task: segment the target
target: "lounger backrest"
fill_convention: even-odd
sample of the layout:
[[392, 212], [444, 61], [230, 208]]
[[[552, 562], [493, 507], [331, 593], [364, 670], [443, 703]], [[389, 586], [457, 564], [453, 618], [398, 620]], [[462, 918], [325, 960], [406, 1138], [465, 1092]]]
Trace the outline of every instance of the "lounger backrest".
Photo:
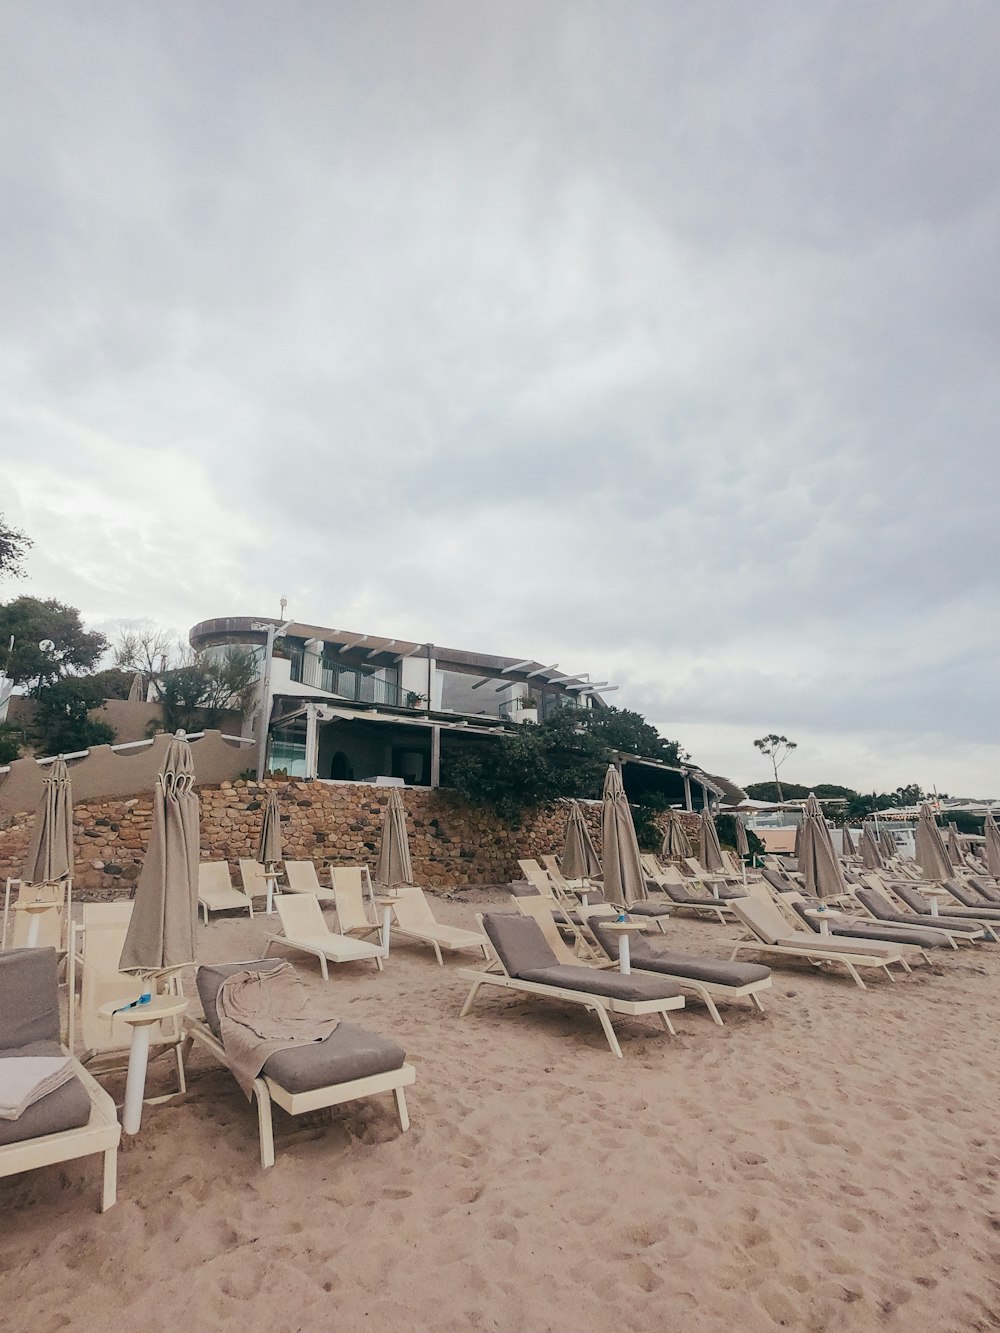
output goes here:
[[422, 889], [417, 886], [410, 885], [401, 887], [394, 905], [396, 919], [401, 929], [433, 929], [438, 925]]
[[893, 891], [913, 910], [921, 915], [930, 914], [930, 908], [928, 902], [913, 885], [898, 882], [893, 884]]
[[552, 890], [551, 882], [546, 871], [533, 859], [524, 859], [517, 862], [528, 882], [535, 886], [542, 895], [551, 896]]
[[372, 927], [376, 924], [372, 919], [367, 904], [370, 900], [365, 893], [365, 869], [361, 867], [331, 867], [331, 882], [336, 898], [336, 910], [341, 931], [347, 933], [351, 931]]
[[126, 898], [107, 903], [84, 904], [82, 908], [82, 921], [84, 928], [91, 926], [119, 925], [123, 924], [127, 926], [131, 918], [133, 907], [133, 901]]
[[995, 882], [991, 882], [988, 877], [982, 876], [975, 876], [972, 882], [975, 886], [985, 898], [996, 904], [1000, 904], [1000, 886]]
[[[89, 918], [86, 928], [82, 933], [82, 966], [78, 1026], [84, 1048], [89, 1054], [128, 1049], [131, 1039], [131, 1029], [123, 1022], [103, 1017], [97, 1012], [100, 1006], [110, 1001], [122, 1006], [137, 998], [144, 990], [142, 979], [119, 970], [119, 963], [128, 928], [128, 919], [106, 920], [102, 923]], [[161, 1028], [158, 1024], [153, 1033]]]
[[264, 896], [267, 891], [267, 882], [262, 864], [252, 858], [239, 858], [239, 870], [244, 893], [250, 896]]
[[893, 915], [897, 914], [897, 909], [885, 895], [876, 889], [868, 887], [858, 887], [855, 891], [855, 897], [878, 918], [886, 914]]
[[535, 920], [541, 929], [546, 941], [559, 963], [577, 965], [579, 961], [561, 937], [548, 901], [539, 895], [533, 895], [529, 897], [516, 897], [514, 901], [520, 913]]
[[289, 892], [311, 894], [318, 896], [320, 886], [314, 863], [310, 860], [283, 861]]
[[779, 893], [783, 893], [791, 891], [793, 887], [792, 882], [788, 880], [786, 876], [776, 871], [765, 868], [762, 871], [762, 875], [765, 881]]
[[739, 918], [762, 942], [773, 944], [792, 933], [792, 929], [782, 916], [777, 907], [752, 897], [744, 897], [730, 901], [729, 905]]
[[707, 873], [701, 865], [698, 858], [691, 856], [681, 858], [685, 866], [687, 866], [692, 875], [696, 878], [701, 878]]
[[983, 899], [977, 892], [970, 892], [969, 888], [958, 879], [949, 879], [944, 882], [944, 887], [950, 891], [955, 899], [964, 906], [973, 908], [986, 906]]
[[227, 862], [223, 861], [200, 861], [198, 872], [198, 882], [199, 890], [228, 890], [233, 887]]
[[14, 1050], [34, 1042], [59, 1040], [60, 1028], [58, 993], [58, 960], [55, 948], [10, 949], [0, 954], [0, 1051]]
[[288, 938], [315, 936], [321, 936], [330, 932], [316, 896], [308, 893], [296, 893], [280, 895], [273, 900], [285, 934]]
[[515, 978], [526, 972], [531, 972], [558, 965], [558, 960], [547, 942], [538, 921], [519, 915], [487, 913], [482, 916], [483, 929], [508, 975]]

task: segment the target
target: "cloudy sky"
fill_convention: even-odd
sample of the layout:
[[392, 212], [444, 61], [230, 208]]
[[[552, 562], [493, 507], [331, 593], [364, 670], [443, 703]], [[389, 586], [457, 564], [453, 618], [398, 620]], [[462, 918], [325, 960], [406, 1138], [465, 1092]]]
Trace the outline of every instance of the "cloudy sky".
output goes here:
[[488, 0], [93, 4], [8, 0], [0, 13], [0, 449], [0, 510], [37, 540], [24, 590], [77, 604], [93, 627], [149, 618], [181, 631], [209, 615], [277, 613], [281, 594], [298, 620], [555, 662], [620, 684], [608, 701], [640, 709], [708, 768], [748, 782], [768, 775], [751, 741], [773, 729], [799, 741], [787, 778], [884, 788], [911, 781], [957, 793], [1000, 795], [997, 422], [1000, 418], [997, 81], [1000, 9], [992, 0], [819, 0], [757, 3]]

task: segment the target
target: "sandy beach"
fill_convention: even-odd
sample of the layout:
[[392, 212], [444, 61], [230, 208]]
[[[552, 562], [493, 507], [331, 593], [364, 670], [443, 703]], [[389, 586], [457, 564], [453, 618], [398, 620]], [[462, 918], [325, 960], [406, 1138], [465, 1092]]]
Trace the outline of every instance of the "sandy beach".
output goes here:
[[[397, 939], [384, 975], [362, 964], [333, 968], [330, 984], [348, 1018], [401, 1038], [418, 1075], [408, 1097], [413, 1128], [401, 1134], [390, 1095], [295, 1121], [275, 1110], [276, 1167], [259, 1168], [255, 1114], [231, 1077], [195, 1048], [185, 1100], [148, 1110], [141, 1134], [119, 1154], [119, 1203], [99, 1216], [96, 1158], [0, 1181], [0, 1323], [6, 1333], [140, 1329], [305, 1330], [337, 1327], [424, 1330], [705, 1330], [986, 1330], [1000, 1327], [1000, 1148], [997, 1143], [1000, 1037], [995, 1015], [1000, 949], [954, 952], [895, 985], [876, 981], [863, 993], [847, 980], [792, 967], [777, 969], [764, 1018], [732, 1005], [720, 1030], [695, 1003], [677, 1016], [674, 1041], [645, 1021], [616, 1021], [625, 1060], [612, 1057], [592, 1016], [484, 989], [470, 1017], [457, 1019], [467, 989], [454, 959], [438, 969], [429, 950]], [[199, 925], [199, 957], [206, 962], [259, 956], [265, 925], [261, 917]], [[734, 929], [674, 918], [670, 943], [721, 958]], [[441, 920], [471, 927], [475, 911], [505, 895], [473, 891], [434, 904]], [[150, 1072], [149, 1091], [167, 1090], [169, 1067], [163, 1061]], [[299, 958], [299, 971], [316, 990], [324, 986], [315, 962]]]

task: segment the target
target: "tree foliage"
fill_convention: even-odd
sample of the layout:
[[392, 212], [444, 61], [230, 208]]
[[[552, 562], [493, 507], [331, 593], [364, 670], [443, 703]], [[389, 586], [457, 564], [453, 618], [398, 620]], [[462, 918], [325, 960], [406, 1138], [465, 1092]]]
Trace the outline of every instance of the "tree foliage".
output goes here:
[[0, 577], [17, 578], [24, 576], [23, 559], [34, 542], [25, 533], [8, 525], [2, 514], [0, 514]]
[[8, 723], [2, 723], [0, 727], [0, 765], [8, 765], [20, 756], [22, 732], [20, 728]]
[[171, 732], [181, 729], [188, 731], [216, 727], [224, 714], [229, 711], [246, 712], [251, 703], [258, 675], [257, 661], [253, 653], [244, 649], [232, 649], [221, 659], [202, 654], [195, 655], [181, 665], [160, 674], [153, 680], [161, 705], [164, 729]]
[[779, 801], [783, 801], [782, 788], [778, 775], [778, 770], [797, 746], [796, 742], [790, 740], [785, 736], [774, 733], [770, 733], [765, 736], [754, 740], [753, 744], [761, 753], [770, 759], [773, 769], [775, 785], [777, 789]]
[[[78, 610], [54, 599], [43, 600], [28, 596], [22, 596], [0, 606], [0, 652], [5, 652], [10, 638], [14, 637], [14, 647], [4, 658], [6, 674], [31, 688], [32, 694], [46, 684], [69, 674], [92, 672], [108, 644], [104, 634], [85, 630]], [[46, 641], [53, 642], [53, 649], [41, 649], [39, 644]]]
[[113, 743], [115, 736], [114, 729], [105, 723], [89, 719], [89, 710], [104, 702], [100, 690], [88, 677], [66, 677], [46, 684], [36, 691], [36, 709], [30, 730], [30, 738], [37, 752], [42, 755], [77, 752], [96, 745]]

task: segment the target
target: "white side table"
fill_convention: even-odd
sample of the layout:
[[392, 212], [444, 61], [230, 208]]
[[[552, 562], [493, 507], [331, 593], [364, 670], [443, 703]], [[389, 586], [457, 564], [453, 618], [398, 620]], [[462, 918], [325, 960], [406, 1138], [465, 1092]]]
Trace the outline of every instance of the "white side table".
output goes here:
[[814, 908], [807, 908], [804, 915], [818, 922], [821, 935], [830, 936], [830, 920], [842, 918], [845, 914], [835, 910]]
[[395, 904], [400, 896], [390, 891], [375, 895], [374, 902], [383, 909], [382, 916], [381, 941], [383, 958], [389, 958], [391, 921]]
[[602, 921], [602, 928], [618, 935], [619, 971], [624, 975], [631, 974], [630, 955], [630, 935], [644, 933], [649, 928], [646, 923], [638, 920], [620, 921]]
[[153, 995], [149, 1002], [123, 1009], [117, 1000], [101, 1005], [98, 1012], [113, 1022], [122, 1021], [132, 1028], [122, 1123], [124, 1131], [132, 1136], [140, 1130], [152, 1026], [162, 1020], [181, 1015], [188, 1008], [188, 999], [173, 995]]

